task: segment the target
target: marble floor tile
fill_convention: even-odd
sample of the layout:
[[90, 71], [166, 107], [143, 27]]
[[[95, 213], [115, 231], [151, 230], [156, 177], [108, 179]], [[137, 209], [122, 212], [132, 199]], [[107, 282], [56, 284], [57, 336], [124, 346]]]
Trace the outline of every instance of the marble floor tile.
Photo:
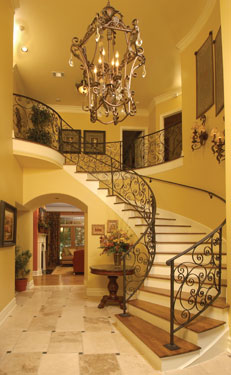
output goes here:
[[82, 336], [81, 332], [52, 332], [51, 337], [51, 339], [48, 348], [48, 353], [76, 353], [83, 352]]
[[100, 332], [105, 331], [110, 332], [112, 331], [112, 327], [110, 323], [108, 318], [104, 317], [95, 317], [97, 318], [89, 317], [85, 317], [84, 319], [84, 323], [85, 331], [88, 332]]
[[108, 332], [103, 332], [103, 334], [100, 332], [84, 332], [82, 338], [83, 336], [83, 350], [84, 354], [94, 354], [113, 353], [113, 354], [117, 353], [117, 347], [113, 337], [113, 334]]
[[5, 327], [7, 328], [0, 328], [0, 350], [5, 352], [7, 351], [11, 351], [15, 345], [19, 338], [22, 333], [22, 330], [20, 329], [16, 329], [9, 327]]
[[117, 355], [117, 359], [123, 375], [138, 375], [142, 374], [149, 375], [155, 375], [160, 374], [158, 371], [153, 369], [145, 360], [141, 355], [126, 354], [122, 354], [118, 356]]
[[13, 349], [14, 354], [15, 353], [32, 352], [42, 352], [40, 353], [47, 351], [49, 342], [51, 337], [51, 332], [22, 332], [21, 336], [20, 336], [15, 345]]
[[[114, 331], [115, 333], [113, 334], [113, 338], [116, 344], [117, 350], [117, 352], [119, 352], [122, 354], [128, 354], [139, 355], [138, 351], [134, 348], [134, 346], [129, 343], [129, 342], [120, 332]], [[112, 329], [114, 330], [114, 328]]]
[[74, 315], [70, 316], [69, 316], [66, 314], [59, 318], [58, 319], [55, 330], [58, 331], [83, 331], [84, 329], [84, 322], [82, 317], [78, 317]]
[[25, 374], [30, 375], [37, 375], [40, 362], [40, 359], [42, 355], [41, 353], [8, 353], [0, 363], [0, 375], [21, 375]]
[[38, 315], [45, 317], [54, 316], [60, 316], [62, 314], [63, 310], [63, 306], [62, 306], [55, 304], [53, 305], [42, 305], [39, 311]]
[[117, 359], [115, 354], [87, 354], [85, 355], [80, 355], [79, 358], [80, 371], [80, 375], [122, 375], [118, 364]]
[[95, 318], [100, 317], [106, 317], [110, 316], [110, 315], [107, 309], [103, 308], [104, 309], [100, 309], [97, 307], [89, 306], [85, 306], [84, 311], [84, 315], [87, 317], [91, 317]]
[[74, 353], [56, 354], [49, 354], [49, 353], [42, 356], [41, 361], [37, 375], [58, 375], [60, 374], [65, 375], [79, 375], [79, 357], [78, 355]]
[[37, 315], [39, 316], [33, 317], [33, 318], [28, 328], [28, 331], [32, 332], [33, 331], [50, 331], [55, 330], [58, 319], [59, 319], [57, 315], [49, 316]]

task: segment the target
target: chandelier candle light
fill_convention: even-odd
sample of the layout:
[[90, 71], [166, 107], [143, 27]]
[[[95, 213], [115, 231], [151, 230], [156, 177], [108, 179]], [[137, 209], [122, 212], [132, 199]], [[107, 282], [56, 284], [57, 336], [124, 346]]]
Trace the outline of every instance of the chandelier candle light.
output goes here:
[[[84, 93], [88, 100], [87, 105], [83, 105], [83, 110], [90, 112], [90, 120], [94, 123], [97, 121], [106, 125], [114, 123], [116, 125], [128, 116], [134, 116], [136, 113], [136, 107], [134, 99], [134, 92], [131, 88], [131, 80], [137, 76], [137, 69], [143, 66], [143, 71], [142, 76], [146, 77], [144, 52], [137, 19], [132, 20], [132, 27], [126, 26], [123, 21], [123, 16], [120, 12], [110, 5], [110, 0], [102, 10], [101, 13], [97, 13], [91, 24], [88, 27], [83, 39], [73, 37], [71, 48], [71, 57], [69, 61], [70, 66], [73, 66], [73, 56], [77, 58], [81, 61], [80, 67], [83, 71], [83, 80], [85, 87]], [[92, 57], [88, 57], [91, 53]]]

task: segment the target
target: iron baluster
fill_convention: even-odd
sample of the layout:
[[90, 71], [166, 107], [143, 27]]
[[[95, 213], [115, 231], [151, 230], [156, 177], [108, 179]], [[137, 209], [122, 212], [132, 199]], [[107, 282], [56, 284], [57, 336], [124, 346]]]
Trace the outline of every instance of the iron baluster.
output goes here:
[[174, 296], [174, 260], [172, 260], [170, 264], [171, 269], [170, 282], [170, 343], [164, 346], [170, 350], [176, 350], [180, 348], [174, 343], [174, 315], [175, 317], [174, 310], [175, 301]]

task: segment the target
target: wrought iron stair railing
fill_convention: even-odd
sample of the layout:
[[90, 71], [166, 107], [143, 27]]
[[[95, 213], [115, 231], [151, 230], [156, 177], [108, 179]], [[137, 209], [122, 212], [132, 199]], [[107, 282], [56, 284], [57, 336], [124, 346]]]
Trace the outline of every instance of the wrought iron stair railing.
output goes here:
[[[123, 261], [124, 281], [123, 285], [124, 291], [123, 296], [124, 314], [126, 314], [126, 302], [133, 296], [143, 283], [147, 276], [153, 264], [156, 249], [155, 232], [155, 225], [156, 203], [155, 197], [152, 190], [143, 177], [133, 170], [127, 170], [125, 171], [118, 167], [118, 161], [113, 159], [111, 156], [105, 155], [104, 160], [100, 159], [98, 155], [86, 155], [83, 159], [80, 154], [75, 171], [87, 173], [96, 179], [108, 189], [109, 195], [118, 197], [123, 203], [136, 210], [136, 213], [145, 221], [146, 227], [143, 233], [139, 235], [128, 251], [123, 257]], [[134, 275], [126, 276], [126, 265], [128, 264], [134, 268]]]
[[[227, 220], [223, 220], [216, 228], [207, 235], [192, 246], [171, 258], [165, 262], [170, 268], [170, 343], [165, 346], [171, 350], [179, 349], [174, 340], [174, 334], [184, 327], [188, 326], [191, 322], [204, 312], [207, 308], [211, 306], [221, 293], [222, 248], [222, 230]], [[154, 181], [194, 190], [207, 194], [211, 199], [215, 198], [225, 203], [225, 199], [214, 193], [203, 189], [161, 179], [151, 177], [147, 177], [150, 182]], [[182, 259], [187, 255], [189, 259], [186, 261]], [[180, 310], [181, 312], [180, 317], [175, 311]]]

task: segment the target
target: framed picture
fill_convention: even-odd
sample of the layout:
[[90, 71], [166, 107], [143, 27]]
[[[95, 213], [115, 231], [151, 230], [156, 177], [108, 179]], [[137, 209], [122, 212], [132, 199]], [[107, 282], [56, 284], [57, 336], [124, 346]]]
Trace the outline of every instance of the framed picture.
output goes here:
[[16, 236], [17, 214], [17, 209], [4, 201], [0, 201], [0, 247], [3, 247], [12, 246], [16, 244]]
[[105, 131], [91, 131], [85, 130], [84, 133], [84, 153], [89, 154], [105, 154]]
[[81, 130], [67, 129], [62, 129], [61, 134], [61, 151], [64, 153], [74, 154], [78, 154], [81, 153]]
[[221, 28], [220, 28], [216, 36], [214, 43], [215, 63], [215, 100], [216, 116], [219, 114], [224, 107], [224, 89], [223, 72], [223, 68], [222, 47]]
[[114, 231], [118, 229], [118, 220], [108, 220], [107, 223], [107, 231], [108, 233], [112, 233]]
[[212, 32], [210, 32], [209, 36], [199, 50], [195, 53], [196, 57], [196, 118], [200, 118], [214, 103], [214, 83], [213, 60], [213, 39]]
[[105, 233], [105, 225], [93, 224], [92, 227], [92, 235], [104, 235]]

